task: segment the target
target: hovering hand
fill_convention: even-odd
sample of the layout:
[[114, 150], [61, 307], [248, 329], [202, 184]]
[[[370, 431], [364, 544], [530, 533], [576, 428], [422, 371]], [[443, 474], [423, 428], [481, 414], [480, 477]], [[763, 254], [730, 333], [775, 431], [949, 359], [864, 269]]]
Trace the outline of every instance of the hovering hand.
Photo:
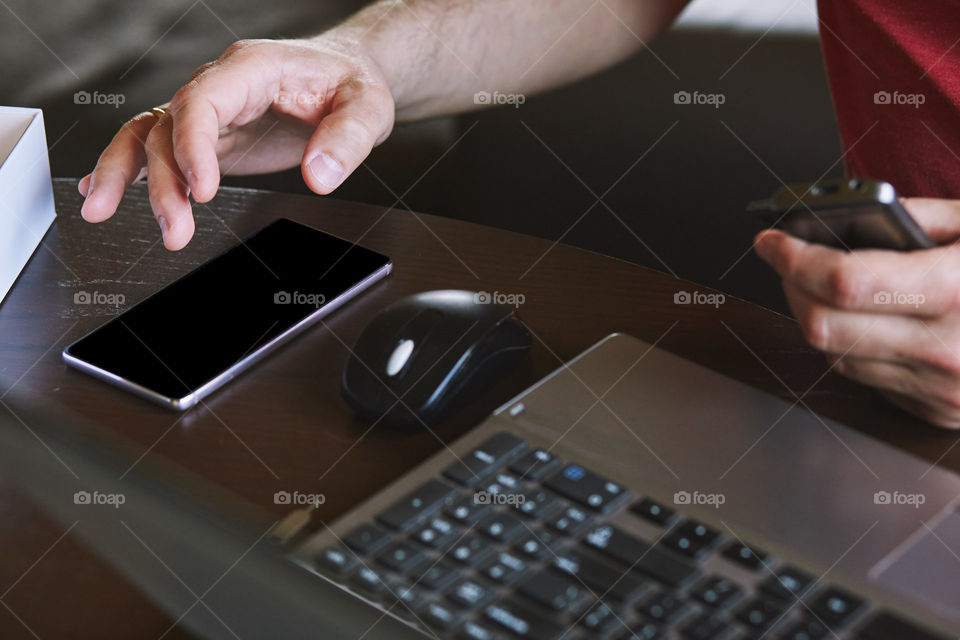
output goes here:
[[198, 203], [210, 201], [218, 190], [221, 174], [244, 174], [274, 172], [300, 165], [306, 185], [317, 194], [329, 194], [390, 134], [394, 121], [394, 100], [376, 63], [354, 45], [329, 35], [310, 40], [243, 40], [230, 46], [218, 60], [201, 66], [165, 107], [138, 115], [125, 124], [102, 153], [93, 172], [80, 181], [79, 190], [86, 199], [80, 213], [89, 222], [101, 222], [113, 216], [126, 187], [146, 174], [151, 205], [168, 250], [184, 248], [195, 232], [189, 195]]

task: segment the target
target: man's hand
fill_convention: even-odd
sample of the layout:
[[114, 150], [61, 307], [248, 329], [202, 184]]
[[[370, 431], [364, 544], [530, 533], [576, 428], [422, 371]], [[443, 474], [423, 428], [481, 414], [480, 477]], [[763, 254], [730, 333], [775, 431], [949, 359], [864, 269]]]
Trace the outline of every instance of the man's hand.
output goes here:
[[313, 40], [235, 42], [217, 61], [201, 66], [170, 101], [167, 113], [159, 117], [147, 111], [126, 123], [103, 152], [93, 173], [80, 180], [79, 189], [86, 199], [81, 212], [86, 221], [99, 222], [113, 216], [126, 187], [146, 173], [153, 210], [167, 248], [175, 251], [187, 245], [195, 230], [189, 195], [199, 202], [208, 202], [217, 192], [221, 174], [267, 173], [300, 165], [308, 188], [319, 194], [331, 193], [391, 132], [394, 121], [394, 101], [378, 66], [349, 42], [323, 37]]
[[848, 253], [805, 242], [779, 231], [765, 231], [756, 236], [756, 252], [780, 274], [786, 295], [808, 341], [816, 348], [823, 351], [838, 372], [884, 391], [891, 400], [936, 425], [960, 429], [960, 243], [960, 200], [906, 199], [903, 204], [940, 247], [923, 251], [905, 252], [860, 250]]
[[221, 174], [267, 173], [300, 165], [307, 185], [320, 195], [332, 192], [391, 131], [395, 118], [412, 120], [476, 109], [477, 91], [529, 94], [578, 79], [627, 57], [669, 25], [689, 0], [638, 1], [610, 0], [585, 7], [581, 0], [378, 0], [328, 32], [307, 40], [237, 42], [215, 62], [202, 66], [172, 100], [167, 115], [141, 114], [125, 124], [101, 156], [93, 174], [82, 179], [78, 187], [86, 199], [81, 215], [90, 222], [104, 221], [114, 213], [126, 186], [146, 173], [152, 206], [168, 249], [182, 249], [193, 235], [194, 226], [189, 197], [204, 203], [215, 196]]

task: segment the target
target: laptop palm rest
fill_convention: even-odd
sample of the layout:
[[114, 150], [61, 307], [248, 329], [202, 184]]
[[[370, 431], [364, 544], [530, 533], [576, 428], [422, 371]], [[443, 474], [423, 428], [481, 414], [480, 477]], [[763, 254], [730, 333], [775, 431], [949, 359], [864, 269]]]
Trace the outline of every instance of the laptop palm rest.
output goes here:
[[924, 526], [904, 545], [890, 554], [874, 568], [875, 578], [880, 584], [906, 597], [923, 600], [929, 607], [939, 610], [945, 617], [955, 617], [958, 599], [957, 588], [960, 583], [960, 511], [952, 510], [937, 523]]

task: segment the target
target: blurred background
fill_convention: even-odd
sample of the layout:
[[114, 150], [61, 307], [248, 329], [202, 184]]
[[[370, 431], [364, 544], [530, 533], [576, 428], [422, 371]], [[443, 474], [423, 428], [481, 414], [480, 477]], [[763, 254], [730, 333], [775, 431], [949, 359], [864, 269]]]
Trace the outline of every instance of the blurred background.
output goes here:
[[[761, 224], [743, 211], [747, 201], [765, 197], [782, 184], [842, 175], [841, 150], [819, 46], [814, 0], [694, 0], [675, 28], [638, 55], [594, 77], [547, 94], [527, 97], [521, 106], [506, 105], [466, 115], [400, 126], [334, 196], [474, 221], [568, 243], [668, 272], [786, 313], [778, 279], [748, 249]], [[0, 79], [0, 104], [43, 108], [53, 176], [81, 177], [92, 169], [102, 148], [129, 116], [168, 100], [199, 64], [217, 58], [230, 43], [241, 38], [282, 38], [316, 34], [367, 3], [360, 0], [291, 0], [266, 4], [249, 0], [170, 0], [148, 3], [108, 0], [40, 3], [30, 0], [3, 0], [0, 15], [0, 56], [9, 62]], [[307, 193], [298, 169], [279, 174], [225, 179], [226, 184]], [[677, 104], [677, 92], [722, 95], [722, 104]], [[120, 97], [99, 105], [88, 97], [95, 92]]]

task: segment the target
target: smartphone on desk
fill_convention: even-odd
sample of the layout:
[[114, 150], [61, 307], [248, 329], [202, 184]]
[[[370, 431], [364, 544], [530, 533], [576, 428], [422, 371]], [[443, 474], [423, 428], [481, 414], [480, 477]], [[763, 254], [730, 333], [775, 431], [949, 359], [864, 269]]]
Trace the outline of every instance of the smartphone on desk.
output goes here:
[[279, 219], [65, 348], [62, 355], [67, 364], [172, 409], [183, 410], [194, 405], [287, 340], [388, 275], [392, 268], [389, 257], [288, 219]]
[[750, 203], [747, 210], [759, 214], [768, 225], [807, 241], [847, 250], [872, 248], [907, 251], [931, 248], [936, 245], [903, 207], [893, 186], [886, 182], [860, 179], [851, 179], [792, 185], [778, 189], [769, 199]]

